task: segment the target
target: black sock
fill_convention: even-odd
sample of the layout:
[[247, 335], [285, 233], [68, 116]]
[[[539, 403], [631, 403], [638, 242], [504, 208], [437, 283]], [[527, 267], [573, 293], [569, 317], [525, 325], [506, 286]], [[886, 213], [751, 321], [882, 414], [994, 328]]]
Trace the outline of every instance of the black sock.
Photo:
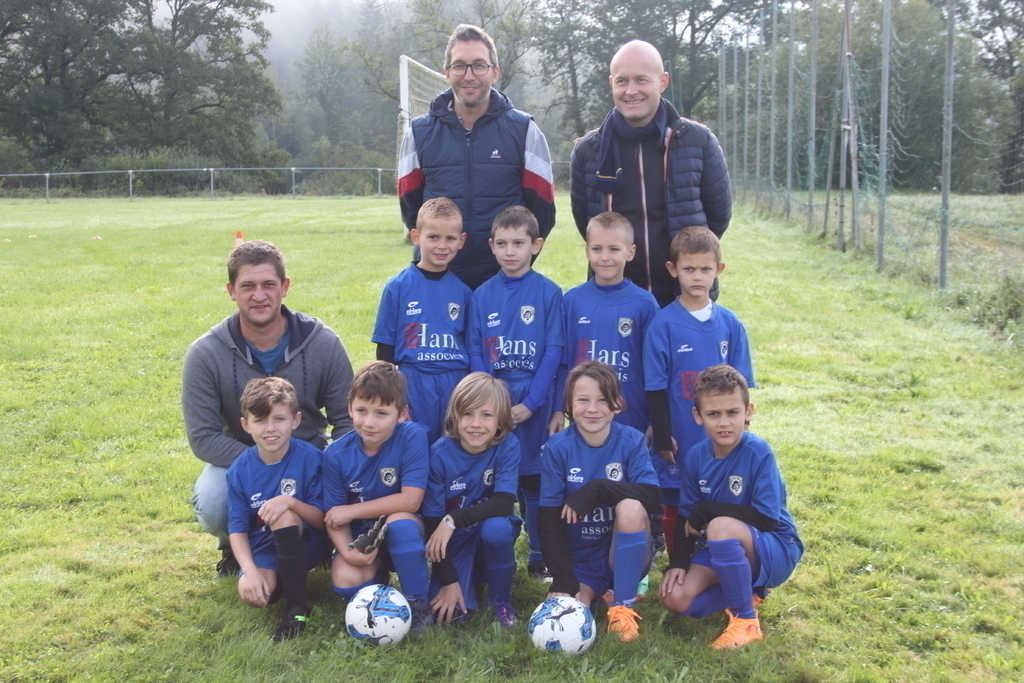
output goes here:
[[306, 544], [303, 540], [298, 526], [290, 526], [272, 531], [276, 545], [279, 582], [286, 604], [286, 615], [304, 614], [308, 611], [307, 598], [307, 569]]

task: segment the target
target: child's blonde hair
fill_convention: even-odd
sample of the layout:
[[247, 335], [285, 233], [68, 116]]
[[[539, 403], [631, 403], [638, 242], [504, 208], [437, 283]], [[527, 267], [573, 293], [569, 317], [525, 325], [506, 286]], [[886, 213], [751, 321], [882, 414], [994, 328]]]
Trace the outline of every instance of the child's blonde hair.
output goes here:
[[634, 244], [634, 229], [630, 221], [620, 213], [610, 211], [599, 214], [591, 218], [586, 227], [586, 237], [589, 242], [591, 230], [595, 228], [618, 231], [627, 241], [630, 245]]
[[498, 427], [497, 431], [488, 448], [501, 443], [514, 428], [511, 412], [511, 398], [507, 387], [503, 381], [483, 372], [474, 372], [462, 379], [453, 391], [447, 409], [444, 424], [444, 432], [447, 437], [457, 440], [461, 439], [458, 430], [460, 416], [481, 407], [490, 401], [494, 404]]

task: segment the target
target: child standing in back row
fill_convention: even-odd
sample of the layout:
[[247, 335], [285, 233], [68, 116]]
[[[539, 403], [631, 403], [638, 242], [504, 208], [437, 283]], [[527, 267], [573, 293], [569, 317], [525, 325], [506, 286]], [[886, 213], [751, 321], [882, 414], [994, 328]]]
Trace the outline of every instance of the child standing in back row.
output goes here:
[[469, 332], [471, 370], [486, 372], [505, 381], [511, 393], [513, 422], [521, 450], [519, 477], [520, 498], [524, 502], [526, 522], [530, 548], [528, 570], [537, 579], [546, 576], [537, 529], [537, 515], [540, 492], [540, 451], [547, 437], [548, 424], [553, 412], [553, 385], [562, 353], [561, 290], [555, 283], [532, 269], [532, 258], [540, 252], [544, 242], [540, 236], [537, 220], [526, 207], [512, 206], [500, 211], [492, 225], [490, 244], [501, 271], [478, 288], [473, 294]]
[[452, 389], [468, 373], [469, 359], [466, 349], [466, 327], [471, 290], [447, 268], [465, 242], [460, 209], [449, 198], [439, 197], [426, 201], [418, 211], [416, 227], [410, 233], [411, 241], [420, 249], [420, 260], [410, 265], [387, 283], [381, 298], [372, 340], [377, 346], [377, 359], [397, 364], [407, 379], [409, 408], [412, 420], [424, 426], [428, 434], [428, 444], [441, 436], [445, 410]]
[[681, 295], [657, 314], [651, 324], [644, 342], [644, 367], [653, 432], [653, 448], [660, 457], [653, 458], [662, 488], [662, 501], [665, 506], [663, 529], [671, 551], [682, 474], [676, 460], [706, 436], [693, 416], [694, 389], [699, 372], [714, 365], [727, 362], [744, 375], [749, 386], [755, 387], [746, 329], [731, 311], [710, 300], [710, 292], [717, 276], [724, 270], [718, 238], [707, 227], [685, 227], [672, 240], [667, 268], [679, 284]]
[[[562, 304], [564, 347], [555, 396], [563, 395], [567, 372], [580, 363], [589, 360], [597, 360], [616, 368], [626, 405], [625, 410], [614, 417], [616, 421], [646, 433], [649, 422], [643, 370], [643, 342], [649, 324], [659, 310], [654, 295], [624, 278], [625, 264], [632, 260], [636, 251], [632, 224], [623, 215], [613, 212], [604, 212], [591, 219], [586, 228], [586, 253], [590, 269], [594, 274], [590, 280], [566, 292]], [[564, 427], [564, 413], [559, 409], [553, 416], [549, 429], [552, 434]]]

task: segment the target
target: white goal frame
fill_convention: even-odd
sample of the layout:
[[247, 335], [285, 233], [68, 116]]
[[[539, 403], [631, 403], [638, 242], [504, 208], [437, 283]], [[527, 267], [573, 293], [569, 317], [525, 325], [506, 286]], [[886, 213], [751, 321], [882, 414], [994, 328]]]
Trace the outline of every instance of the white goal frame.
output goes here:
[[[399, 142], [408, 130], [412, 119], [427, 112], [431, 101], [436, 94], [448, 88], [447, 82], [443, 74], [439, 73], [403, 54], [400, 58], [400, 101], [399, 124]], [[428, 95], [418, 92], [411, 92], [410, 83], [410, 72], [416, 72], [430, 79], [436, 79], [438, 87], [436, 91]]]

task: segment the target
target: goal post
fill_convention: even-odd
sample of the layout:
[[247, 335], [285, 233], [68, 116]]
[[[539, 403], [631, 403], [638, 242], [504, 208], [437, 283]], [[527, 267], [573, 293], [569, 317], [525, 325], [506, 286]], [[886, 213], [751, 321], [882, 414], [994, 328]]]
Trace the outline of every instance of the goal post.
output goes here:
[[400, 102], [399, 125], [399, 146], [410, 125], [411, 120], [421, 115], [428, 113], [430, 103], [437, 94], [449, 87], [443, 75], [405, 55], [400, 56]]

